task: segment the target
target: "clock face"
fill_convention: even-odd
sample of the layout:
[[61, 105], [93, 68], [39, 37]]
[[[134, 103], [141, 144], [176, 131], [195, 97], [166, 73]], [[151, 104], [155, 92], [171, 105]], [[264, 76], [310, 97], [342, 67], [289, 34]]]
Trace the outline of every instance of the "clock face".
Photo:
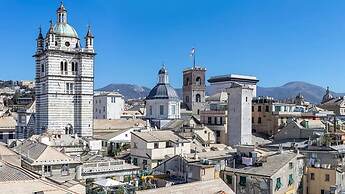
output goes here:
[[65, 42], [65, 44], [68, 48], [70, 45], [70, 43], [69, 42]]

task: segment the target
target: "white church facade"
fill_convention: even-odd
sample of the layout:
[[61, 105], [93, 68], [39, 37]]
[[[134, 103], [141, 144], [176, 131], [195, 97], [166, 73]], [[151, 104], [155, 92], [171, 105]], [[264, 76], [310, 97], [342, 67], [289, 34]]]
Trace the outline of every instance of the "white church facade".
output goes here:
[[95, 53], [93, 47], [93, 36], [89, 27], [85, 39], [85, 47], [81, 47], [80, 39], [75, 29], [67, 23], [67, 11], [62, 3], [57, 10], [57, 20], [55, 26], [51, 21], [50, 27], [44, 39], [40, 30], [37, 40], [37, 49], [35, 54], [36, 68], [36, 86], [35, 90], [36, 94], [36, 133], [41, 133], [45, 131], [57, 134], [77, 134], [80, 136], [92, 136], [93, 122], [93, 95], [94, 75], [93, 71], [94, 67], [94, 59]]

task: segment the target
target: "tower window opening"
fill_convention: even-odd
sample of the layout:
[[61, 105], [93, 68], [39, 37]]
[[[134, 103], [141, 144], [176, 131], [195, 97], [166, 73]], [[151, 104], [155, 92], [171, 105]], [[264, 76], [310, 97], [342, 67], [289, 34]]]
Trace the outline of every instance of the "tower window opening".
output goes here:
[[61, 60], [60, 67], [61, 74], [63, 74], [64, 68], [63, 60], [62, 62]]
[[66, 60], [64, 63], [64, 71], [66, 75], [68, 71], [67, 69], [68, 67]]
[[198, 77], [196, 79], [196, 85], [201, 85], [201, 79], [202, 78]]
[[200, 94], [196, 94], [196, 102], [201, 102], [201, 95]]

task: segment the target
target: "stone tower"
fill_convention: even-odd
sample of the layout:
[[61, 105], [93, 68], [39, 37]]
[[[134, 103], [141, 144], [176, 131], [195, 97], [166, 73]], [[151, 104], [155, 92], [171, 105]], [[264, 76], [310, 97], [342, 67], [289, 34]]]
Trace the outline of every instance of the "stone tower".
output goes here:
[[36, 63], [36, 79], [35, 77], [36, 86], [35, 90], [36, 94], [36, 133], [41, 133], [45, 131], [55, 134], [77, 134], [80, 136], [92, 136], [93, 122], [93, 88], [94, 82], [93, 65], [95, 53], [93, 47], [93, 36], [89, 26], [85, 39], [85, 48], [81, 47], [78, 35], [74, 28], [67, 23], [67, 11], [62, 3], [56, 11], [57, 19], [55, 26], [51, 21], [45, 40], [40, 32], [37, 39], [37, 49], [34, 55]]
[[205, 79], [205, 75], [206, 69], [201, 67], [192, 67], [194, 68], [190, 68], [183, 71], [183, 101], [184, 103], [187, 107], [187, 109], [192, 111], [194, 115], [199, 115], [201, 110], [204, 110], [205, 106], [205, 94], [206, 90]]
[[228, 145], [232, 146], [237, 145], [252, 145], [252, 106], [253, 90], [250, 86], [236, 83], [232, 83], [231, 87], [227, 89], [228, 95]]

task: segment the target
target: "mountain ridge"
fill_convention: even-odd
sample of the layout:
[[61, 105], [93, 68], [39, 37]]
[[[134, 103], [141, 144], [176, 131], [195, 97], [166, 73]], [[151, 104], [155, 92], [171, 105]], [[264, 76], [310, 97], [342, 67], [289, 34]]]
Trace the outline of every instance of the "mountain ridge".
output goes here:
[[[276, 99], [282, 99], [293, 98], [300, 93], [303, 95], [306, 100], [315, 103], [320, 103], [324, 94], [325, 94], [326, 89], [320, 86], [306, 82], [302, 81], [291, 81], [280, 86], [274, 87], [267, 87], [257, 86], [257, 96], [270, 96]], [[145, 98], [149, 93], [151, 89], [147, 87], [134, 84], [119, 83], [119, 84], [113, 83], [98, 89], [95, 91], [115, 91], [120, 93], [124, 95], [125, 99], [134, 99]], [[213, 86], [207, 85], [206, 88], [206, 94], [212, 96]], [[337, 93], [331, 91], [332, 96], [345, 96], [345, 93]], [[180, 97], [182, 96], [182, 88], [175, 88], [177, 92]]]

